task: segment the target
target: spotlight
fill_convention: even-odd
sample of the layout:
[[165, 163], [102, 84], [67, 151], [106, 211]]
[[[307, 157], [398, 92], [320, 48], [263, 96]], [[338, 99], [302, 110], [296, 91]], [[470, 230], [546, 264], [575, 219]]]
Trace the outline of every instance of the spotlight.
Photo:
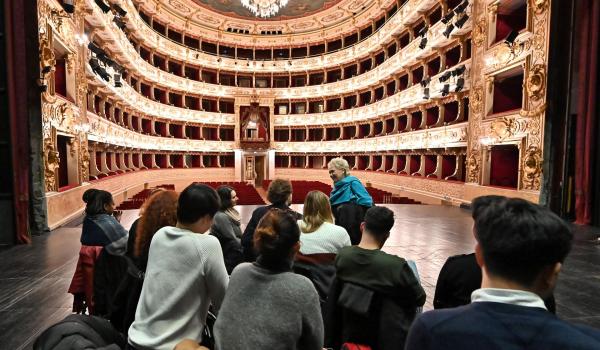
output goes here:
[[517, 31], [513, 30], [507, 35], [507, 36], [504, 41], [504, 43], [510, 46], [512, 46], [514, 43], [516, 39], [519, 34]]
[[430, 91], [429, 87], [427, 87], [423, 89], [423, 99], [429, 99], [430, 97]]
[[420, 49], [424, 49], [426, 47], [428, 40], [426, 37], [422, 37], [420, 42], [419, 47]]
[[117, 12], [117, 13], [120, 17], [124, 17], [128, 14], [127, 13], [122, 7], [117, 4], [113, 4], [113, 10]]
[[456, 76], [460, 75], [464, 73], [466, 69], [464, 65], [462, 65], [452, 71], [452, 75], [455, 76]]
[[450, 77], [452, 73], [449, 71], [446, 72], [439, 77], [439, 81], [442, 82], [443, 82], [447, 81]]
[[454, 26], [451, 22], [446, 28], [446, 29], [443, 33], [443, 34], [446, 38], [450, 38], [449, 37], [451, 33], [454, 29]]
[[65, 11], [66, 12], [70, 14], [74, 13], [75, 7], [74, 0], [63, 0], [63, 7]]
[[98, 58], [102, 59], [107, 58], [107, 56], [105, 52], [99, 47], [93, 43], [91, 41], [88, 45], [88, 49], [94, 53]]
[[114, 77], [114, 86], [118, 88], [123, 86], [121, 80], [121, 76], [119, 74], [115, 74]]
[[425, 36], [428, 31], [428, 27], [426, 26], [425, 26], [419, 30], [417, 34], [417, 36]]
[[464, 12], [464, 11], [470, 2], [468, 0], [464, 0], [463, 2], [454, 8], [454, 12], [457, 14]]
[[442, 23], [446, 24], [454, 17], [454, 13], [455, 12], [451, 11], [447, 13], [441, 20]]
[[430, 82], [430, 78], [426, 78], [428, 79], [423, 79], [420, 83], [422, 87], [426, 87]]
[[108, 13], [110, 10], [110, 6], [106, 4], [103, 0], [95, 0], [95, 2], [104, 13]]
[[119, 15], [115, 15], [113, 19], [113, 21], [117, 26], [119, 29], [124, 30], [126, 27], [126, 25], [124, 21]]
[[458, 92], [462, 90], [464, 86], [465, 81], [464, 78], [460, 77], [462, 78], [458, 78], [456, 84], [455, 92]]
[[468, 20], [469, 16], [465, 14], [463, 14], [463, 16], [456, 21], [455, 24], [457, 28], [462, 28], [466, 21]]
[[92, 58], [89, 60], [89, 64], [93, 71], [96, 71], [100, 66], [99, 67], [99, 62], [97, 58]]
[[54, 66], [44, 66], [42, 69], [41, 73], [44, 74], [50, 73], [52, 71], [53, 67]]
[[442, 87], [441, 93], [442, 97], [444, 97], [448, 95], [449, 93], [449, 84], [444, 84], [443, 89]]

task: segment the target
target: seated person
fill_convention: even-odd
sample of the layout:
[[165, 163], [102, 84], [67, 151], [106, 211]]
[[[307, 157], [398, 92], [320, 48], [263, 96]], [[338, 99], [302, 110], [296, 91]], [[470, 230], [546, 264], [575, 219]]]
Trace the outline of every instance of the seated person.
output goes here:
[[[362, 237], [358, 246], [345, 247], [339, 253], [336, 259], [337, 280], [327, 303], [326, 345], [337, 348], [344, 342], [351, 342], [370, 346], [374, 349], [402, 348], [409, 327], [416, 314], [416, 310], [425, 303], [426, 295], [412, 269], [403, 258], [385, 253], [381, 249], [386, 241], [394, 224], [394, 213], [386, 207], [372, 207], [366, 211], [364, 221], [360, 226]], [[355, 294], [357, 303], [366, 302], [366, 307], [361, 314], [353, 305], [344, 305], [343, 294]], [[389, 308], [381, 306], [376, 310], [371, 307], [376, 299], [384, 300]], [[365, 295], [375, 299], [364, 300]], [[343, 311], [339, 312], [341, 303]], [[341, 313], [341, 317], [334, 316]], [[354, 291], [359, 292], [358, 297]]]
[[308, 350], [323, 350], [323, 326], [317, 293], [311, 282], [305, 277], [295, 274], [291, 270], [293, 260], [300, 247], [299, 238], [300, 234], [296, 221], [296, 217], [289, 212], [278, 209], [271, 209], [261, 218], [254, 235], [254, 242], [259, 255], [255, 263], [244, 263], [237, 266], [232, 273], [230, 283], [214, 327], [215, 343], [216, 349], [223, 350], [289, 349]]
[[471, 304], [451, 309], [437, 310], [424, 313], [414, 323], [409, 333], [406, 350], [449, 349], [600, 349], [600, 332], [594, 329], [563, 322], [547, 311], [542, 298], [549, 296], [555, 285], [564, 260], [570, 249], [573, 237], [568, 225], [548, 209], [521, 199], [497, 196], [477, 197], [473, 202], [474, 234], [476, 239], [475, 256], [482, 270], [482, 287], [472, 293]]
[[330, 197], [331, 204], [337, 225], [344, 227], [349, 234], [352, 244], [355, 245], [359, 243], [361, 234], [360, 225], [363, 220], [366, 210], [373, 205], [373, 201], [370, 195], [359, 179], [349, 173], [350, 170], [348, 162], [344, 159], [340, 157], [331, 160], [328, 164], [328, 172], [334, 184]]
[[220, 186], [217, 191], [221, 201], [221, 208], [215, 215], [211, 229], [211, 234], [218, 238], [222, 248], [225, 261], [225, 265], [228, 273], [231, 274], [233, 268], [243, 261], [242, 249], [240, 239], [242, 235], [240, 214], [234, 207], [237, 203], [238, 198], [235, 190], [228, 186]]
[[[469, 304], [471, 301], [471, 296], [472, 292], [481, 287], [481, 282], [482, 278], [481, 269], [477, 263], [475, 253], [463, 254], [449, 257], [444, 264], [440, 272], [436, 285], [435, 294], [433, 304], [435, 309], [450, 308]], [[555, 300], [553, 295], [543, 299], [547, 310], [555, 314]]]
[[305, 254], [313, 254], [326, 253], [337, 254], [343, 247], [351, 245], [350, 238], [346, 230], [340, 226], [334, 225], [334, 219], [328, 197], [323, 192], [317, 191], [311, 191], [306, 196], [303, 209], [303, 219], [297, 221], [301, 231], [300, 240], [302, 244], [300, 248], [300, 253]]
[[210, 187], [200, 184], [191, 184], [179, 196], [177, 210], [177, 227], [167, 226], [157, 231], [151, 241], [145, 277], [134, 321], [129, 329], [128, 338], [129, 347], [143, 349], [172, 350], [178, 342], [184, 339], [194, 339], [201, 342], [202, 333], [209, 307], [212, 303], [213, 310], [218, 310], [224, 297], [228, 282], [228, 277], [225, 267], [221, 248], [217, 238], [206, 233], [211, 226], [213, 217], [220, 207], [220, 201], [216, 192]]
[[267, 192], [267, 199], [271, 204], [267, 206], [263, 206], [255, 209], [252, 214], [251, 218], [246, 227], [243, 233], [241, 241], [245, 261], [250, 262], [257, 260], [253, 245], [254, 240], [253, 239], [254, 232], [261, 218], [272, 208], [276, 208], [288, 211], [297, 219], [301, 219], [301, 215], [290, 209], [289, 206], [291, 204], [292, 194], [292, 186], [290, 181], [282, 179], [274, 179], [269, 185]]
[[[142, 208], [144, 213], [139, 219], [139, 223], [133, 244], [129, 247], [127, 255], [111, 258], [103, 253], [98, 260], [98, 268], [95, 275], [95, 300], [98, 305], [104, 297], [104, 304], [108, 317], [115, 328], [126, 335], [134, 318], [143, 283], [145, 273], [148, 262], [149, 249], [153, 236], [162, 228], [168, 226], [175, 226], [177, 222], [177, 212], [178, 194], [174, 191], [157, 191], [146, 200]], [[103, 268], [104, 265], [111, 266], [119, 266], [122, 271], [119, 275], [108, 268]], [[105, 288], [100, 288], [96, 282], [102, 282]]]

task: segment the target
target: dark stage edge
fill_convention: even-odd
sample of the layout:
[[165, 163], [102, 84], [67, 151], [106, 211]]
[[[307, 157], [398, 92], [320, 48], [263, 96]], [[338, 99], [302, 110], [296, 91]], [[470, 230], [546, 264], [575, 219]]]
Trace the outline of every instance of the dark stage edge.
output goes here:
[[[33, 237], [33, 244], [26, 246], [17, 246], [0, 251], [0, 349], [31, 349], [35, 338], [45, 329], [71, 313], [72, 297], [67, 291], [77, 260], [81, 227], [76, 223], [59, 228], [44, 236]], [[432, 310], [432, 302], [438, 273], [447, 257], [451, 255], [472, 252], [474, 245], [474, 239], [471, 232], [472, 222], [469, 211], [456, 207], [396, 204], [387, 206], [396, 213], [396, 223], [384, 250], [416, 261], [427, 297], [425, 310]], [[600, 304], [595, 296], [600, 288], [600, 274], [597, 269], [600, 264], [600, 246], [597, 240], [600, 229], [582, 228], [577, 230], [575, 244], [564, 265], [556, 292], [558, 316], [570, 321], [600, 328]], [[128, 227], [137, 215], [137, 211], [126, 211], [122, 221]], [[255, 206], [242, 206], [240, 210], [244, 222], [248, 220]], [[301, 211], [301, 206], [293, 205], [295, 209]]]

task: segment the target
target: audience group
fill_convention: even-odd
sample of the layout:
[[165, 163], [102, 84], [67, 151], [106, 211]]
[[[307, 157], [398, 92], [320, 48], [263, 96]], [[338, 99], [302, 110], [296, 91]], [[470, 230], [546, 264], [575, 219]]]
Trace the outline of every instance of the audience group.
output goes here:
[[559, 320], [554, 314], [553, 290], [563, 263], [571, 247], [572, 234], [569, 226], [549, 210], [524, 200], [495, 196], [479, 197], [472, 202], [473, 232], [476, 240], [475, 253], [449, 258], [440, 273], [433, 303], [436, 310], [420, 313], [426, 297], [414, 262], [381, 251], [394, 225], [394, 213], [386, 207], [376, 206], [360, 181], [349, 173], [348, 162], [338, 157], [327, 165], [334, 184], [330, 195], [314, 190], [306, 196], [302, 214], [291, 210], [292, 186], [288, 180], [276, 179], [270, 183], [267, 195], [270, 205], [256, 208], [243, 231], [240, 214], [235, 208], [238, 199], [235, 189], [222, 185], [216, 191], [206, 185], [192, 184], [179, 193], [159, 189], [148, 198], [128, 234], [119, 221], [120, 215], [109, 192], [94, 189], [84, 192], [86, 207], [82, 231], [80, 257], [69, 291], [74, 294], [74, 311], [103, 317], [126, 338], [123, 348], [171, 350], [206, 349], [234, 350], [253, 349], [349, 349], [358, 344], [364, 349], [600, 349], [600, 331]]

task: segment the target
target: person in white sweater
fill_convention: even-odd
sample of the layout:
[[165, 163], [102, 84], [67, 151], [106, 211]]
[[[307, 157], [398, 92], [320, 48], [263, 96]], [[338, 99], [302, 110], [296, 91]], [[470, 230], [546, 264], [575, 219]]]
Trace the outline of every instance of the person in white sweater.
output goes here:
[[223, 300], [229, 279], [224, 263], [223, 255], [218, 239], [206, 233], [211, 226], [213, 217], [220, 207], [219, 197], [213, 189], [205, 185], [194, 184], [187, 187], [180, 195], [178, 202], [176, 227], [167, 226], [159, 230], [154, 236], [151, 242], [146, 273], [141, 294], [136, 311], [135, 319], [128, 331], [128, 343], [131, 348], [139, 350], [143, 349], [172, 350], [179, 341], [186, 338], [201, 341], [203, 329], [210, 304], [216, 313]]
[[351, 240], [345, 228], [335, 225], [332, 211], [328, 196], [320, 191], [312, 191], [307, 194], [305, 199], [303, 211], [303, 220], [298, 220], [298, 224], [301, 231], [300, 239], [301, 243], [300, 253], [305, 255], [326, 253], [337, 254], [339, 250], [346, 246], [351, 245]]

